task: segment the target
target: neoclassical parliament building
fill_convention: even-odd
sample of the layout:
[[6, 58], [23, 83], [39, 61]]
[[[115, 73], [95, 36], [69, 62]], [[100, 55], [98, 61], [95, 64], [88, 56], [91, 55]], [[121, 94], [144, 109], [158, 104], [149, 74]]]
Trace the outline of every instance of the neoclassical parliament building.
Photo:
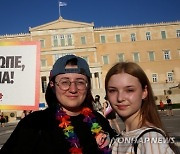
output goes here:
[[82, 57], [89, 63], [92, 76], [91, 80], [93, 95], [99, 94], [101, 96], [101, 100], [104, 101], [103, 99], [105, 94], [104, 83], [105, 76], [109, 68], [115, 63], [123, 61], [132, 61], [138, 63], [145, 71], [152, 85], [156, 100], [158, 105], [161, 98], [164, 102], [167, 95], [172, 99], [173, 103], [180, 103], [180, 21], [145, 24], [107, 27], [95, 27], [93, 23], [88, 23], [64, 19], [60, 16], [57, 20], [34, 27], [30, 27], [28, 33], [12, 34], [0, 35], [0, 41], [39, 41], [41, 45], [41, 68], [40, 73], [41, 77], [40, 92], [40, 102], [45, 102], [44, 97], [45, 92], [49, 78], [49, 73], [54, 62], [63, 55], [72, 54]]

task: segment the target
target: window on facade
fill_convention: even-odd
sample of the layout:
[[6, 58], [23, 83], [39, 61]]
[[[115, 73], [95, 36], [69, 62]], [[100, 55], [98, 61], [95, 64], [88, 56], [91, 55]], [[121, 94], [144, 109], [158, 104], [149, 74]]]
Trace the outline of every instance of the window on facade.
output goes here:
[[47, 62], [46, 59], [41, 59], [41, 67], [46, 67], [47, 66]]
[[61, 46], [65, 46], [65, 36], [64, 35], [60, 35], [60, 40]]
[[132, 43], [134, 41], [136, 41], [136, 37], [135, 33], [132, 33], [131, 35], [131, 39]]
[[173, 80], [173, 72], [167, 72], [167, 80], [168, 82], [172, 82]]
[[120, 42], [121, 41], [120, 38], [120, 34], [116, 34], [116, 42]]
[[166, 32], [165, 31], [161, 31], [161, 35], [162, 39], [166, 39]]
[[140, 61], [139, 57], [139, 53], [138, 52], [134, 52], [136, 53], [133, 53], [133, 58], [134, 62], [139, 62]]
[[118, 56], [118, 61], [120, 62], [124, 62], [124, 53], [119, 53]]
[[54, 57], [55, 62], [58, 58], [62, 57], [62, 54], [55, 54]]
[[54, 62], [61, 57], [67, 55], [76, 55], [73, 53], [61, 53], [59, 54], [54, 54]]
[[153, 73], [152, 76], [152, 82], [154, 83], [158, 82], [158, 77], [156, 73]]
[[151, 61], [154, 61], [155, 59], [154, 51], [150, 51], [148, 52], [149, 56], [149, 60]]
[[54, 35], [53, 38], [53, 46], [56, 47], [58, 46], [58, 35]]
[[40, 40], [41, 49], [42, 48], [46, 47], [45, 46], [45, 40]]
[[85, 36], [82, 36], [81, 39], [81, 44], [86, 44], [86, 40]]
[[103, 64], [109, 64], [108, 56], [106, 55], [104, 56], [103, 57]]
[[177, 39], [178, 38], [180, 38], [180, 30], [176, 30]]
[[150, 32], [146, 32], [146, 40], [151, 40], [151, 36]]
[[106, 40], [104, 35], [101, 35], [100, 38], [100, 42], [102, 43], [106, 43]]
[[169, 60], [170, 58], [170, 51], [169, 50], [165, 50], [164, 53], [164, 58], [165, 60]]
[[41, 78], [42, 92], [43, 93], [45, 93], [47, 88], [47, 83], [46, 76], [42, 76]]
[[72, 35], [70, 34], [68, 35], [67, 36], [68, 42], [68, 46], [72, 46]]

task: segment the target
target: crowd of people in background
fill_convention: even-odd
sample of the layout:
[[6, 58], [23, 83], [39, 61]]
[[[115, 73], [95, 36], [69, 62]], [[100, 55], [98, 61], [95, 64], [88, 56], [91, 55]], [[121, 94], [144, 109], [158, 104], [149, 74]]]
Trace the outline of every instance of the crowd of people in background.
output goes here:
[[115, 129], [119, 134], [121, 130], [119, 125], [117, 121], [116, 113], [112, 108], [108, 100], [107, 99], [106, 95], [105, 98], [105, 102], [103, 104], [103, 113], [106, 118], [106, 120], [107, 118], [112, 128], [114, 126]]
[[[162, 113], [167, 116], [173, 116], [174, 115], [173, 112], [173, 105], [172, 100], [168, 97], [170, 96], [166, 96], [166, 104], [161, 100], [163, 99], [160, 99], [159, 104], [159, 108]], [[166, 109], [166, 113], [165, 111]]]
[[95, 100], [94, 98], [93, 106], [94, 110], [95, 110], [100, 113], [109, 121], [110, 125], [113, 129], [113, 126], [115, 130], [119, 133], [120, 133], [120, 127], [117, 121], [116, 112], [112, 109], [110, 104], [107, 99], [105, 95], [105, 98], [104, 96], [105, 102], [101, 103], [100, 99], [100, 95], [95, 95]]
[[21, 117], [21, 119], [22, 119], [31, 113], [32, 113], [32, 110], [23, 110]]

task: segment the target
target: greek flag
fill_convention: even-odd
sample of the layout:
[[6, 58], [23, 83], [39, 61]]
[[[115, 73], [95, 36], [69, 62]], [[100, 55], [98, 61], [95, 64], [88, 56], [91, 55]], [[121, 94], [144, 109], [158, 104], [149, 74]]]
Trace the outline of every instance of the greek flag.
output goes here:
[[59, 7], [64, 6], [68, 5], [64, 2], [59, 2]]

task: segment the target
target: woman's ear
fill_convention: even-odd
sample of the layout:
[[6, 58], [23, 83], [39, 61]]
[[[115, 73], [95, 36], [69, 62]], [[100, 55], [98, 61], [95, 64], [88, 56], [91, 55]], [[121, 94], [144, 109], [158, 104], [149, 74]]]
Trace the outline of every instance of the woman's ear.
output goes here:
[[145, 99], [147, 97], [148, 93], [147, 88], [147, 84], [143, 90], [142, 99]]
[[50, 82], [50, 87], [53, 88], [54, 86], [54, 84], [51, 80]]
[[52, 81], [50, 81], [50, 84], [49, 84], [53, 92], [54, 93], [55, 93], [55, 89], [54, 82]]

